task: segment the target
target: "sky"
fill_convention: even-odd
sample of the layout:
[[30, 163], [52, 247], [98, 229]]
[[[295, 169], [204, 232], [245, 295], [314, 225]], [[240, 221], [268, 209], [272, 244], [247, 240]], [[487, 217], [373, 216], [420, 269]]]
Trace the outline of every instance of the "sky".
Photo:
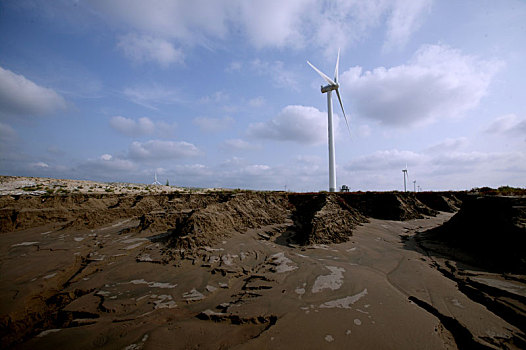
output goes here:
[[153, 183], [155, 172], [160, 182], [184, 187], [216, 187], [264, 190], [315, 191], [328, 190], [327, 98], [320, 90], [325, 81], [306, 64], [307, 59], [332, 78], [338, 52], [340, 48], [339, 82], [341, 96], [350, 127], [349, 133], [336, 99], [334, 105], [337, 188], [345, 184], [355, 191], [404, 190], [403, 168], [408, 167], [408, 190], [465, 190], [485, 186], [526, 186], [526, 0], [355, 0], [341, 1], [287, 0], [226, 1], [113, 0], [72, 1], [2, 0], [0, 4], [0, 175], [51, 177], [114, 182]]

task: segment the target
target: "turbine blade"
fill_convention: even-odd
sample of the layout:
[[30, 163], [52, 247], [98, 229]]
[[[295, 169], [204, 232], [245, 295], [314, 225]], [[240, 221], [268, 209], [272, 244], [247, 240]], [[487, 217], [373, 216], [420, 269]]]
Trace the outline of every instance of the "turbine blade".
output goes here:
[[335, 76], [334, 80], [337, 84], [338, 80], [338, 76], [339, 66], [340, 50], [340, 49], [338, 49], [337, 61], [336, 63], [335, 72], [334, 76]]
[[336, 83], [325, 74], [318, 69], [308, 61], [306, 62], [321, 76], [331, 85], [337, 85]]
[[348, 131], [349, 131], [349, 135], [352, 136], [351, 133], [347, 118], [344, 110], [341, 98], [339, 91], [339, 89], [335, 89], [340, 105], [342, 110], [343, 114], [347, 127]]

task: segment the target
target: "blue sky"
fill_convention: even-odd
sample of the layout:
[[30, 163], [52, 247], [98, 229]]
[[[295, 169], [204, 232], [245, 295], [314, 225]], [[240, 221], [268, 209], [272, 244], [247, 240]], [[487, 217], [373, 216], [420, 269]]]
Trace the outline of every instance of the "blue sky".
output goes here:
[[407, 164], [411, 189], [414, 181], [424, 190], [454, 190], [485, 186], [526, 186], [526, 104], [524, 79], [526, 75], [526, 1], [438, 1], [428, 0], [316, 1], [312, 0], [270, 1], [43, 1], [0, 1], [0, 174], [150, 183], [156, 171], [161, 182], [183, 186], [315, 191], [328, 189], [327, 113], [326, 96], [320, 93], [321, 78], [306, 64], [306, 59], [331, 76], [340, 49], [340, 89], [352, 132], [349, 137], [339, 108], [335, 105], [337, 185], [347, 184], [352, 190], [403, 190], [402, 170]]

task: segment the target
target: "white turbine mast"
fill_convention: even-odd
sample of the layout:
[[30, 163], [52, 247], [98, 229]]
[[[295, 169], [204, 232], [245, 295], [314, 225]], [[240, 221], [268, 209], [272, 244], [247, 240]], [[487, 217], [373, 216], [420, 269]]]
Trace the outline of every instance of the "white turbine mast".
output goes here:
[[406, 165], [405, 169], [402, 170], [404, 177], [404, 192], [407, 192], [406, 183], [406, 176], [408, 181], [408, 177], [407, 162]]
[[162, 184], [158, 181], [157, 177], [157, 173], [155, 171], [154, 176], [154, 183], [153, 181], [152, 185], [160, 185]]
[[414, 187], [414, 191], [416, 194], [416, 180], [413, 180]]
[[339, 101], [340, 106], [342, 110], [349, 133], [350, 133], [350, 129], [344, 110], [339, 90], [338, 77], [338, 71], [340, 51], [339, 49], [337, 59], [334, 76], [334, 81], [308, 61], [306, 62], [329, 84], [325, 86], [321, 86], [321, 93], [327, 93], [328, 124], [328, 138], [329, 160], [329, 192], [335, 192], [336, 190], [335, 156], [334, 145], [333, 123], [332, 110], [332, 98], [331, 94], [333, 90], [335, 91]]

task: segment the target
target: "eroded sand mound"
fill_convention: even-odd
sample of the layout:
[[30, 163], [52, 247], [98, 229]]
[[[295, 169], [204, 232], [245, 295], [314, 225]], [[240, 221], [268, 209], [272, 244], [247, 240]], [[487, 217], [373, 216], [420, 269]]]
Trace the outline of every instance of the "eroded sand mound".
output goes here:
[[301, 194], [288, 196], [290, 203], [294, 206], [292, 217], [295, 224], [295, 238], [301, 244], [319, 244], [340, 243], [348, 240], [353, 228], [360, 224], [367, 221], [366, 217], [346, 202], [341, 195], [317, 194], [319, 195]]
[[416, 196], [419, 201], [426, 205], [430, 208], [438, 211], [449, 212], [455, 212], [459, 210], [462, 203], [462, 199], [460, 198], [465, 198], [466, 194], [462, 192], [457, 193], [445, 192], [419, 192]]
[[[461, 291], [472, 299], [484, 305], [495, 314], [523, 329], [526, 322], [526, 255], [526, 197], [479, 196], [470, 195], [465, 197], [459, 212], [441, 226], [419, 233], [405, 243], [409, 246], [414, 242], [432, 258], [437, 269], [456, 283]], [[522, 348], [526, 347], [524, 340], [518, 340], [517, 345]]]
[[434, 251], [451, 256], [457, 260], [474, 265], [506, 272], [526, 273], [526, 197], [516, 197], [488, 196], [480, 197], [472, 195], [465, 198], [460, 211], [442, 226], [422, 234], [420, 238], [425, 246]]
[[388, 193], [338, 194], [292, 194], [276, 192], [224, 192], [189, 194], [177, 193], [148, 195], [110, 194], [76, 194], [45, 196], [25, 195], [0, 196], [0, 228], [3, 233], [51, 224], [67, 229], [93, 228], [120, 220], [139, 219], [138, 227], [127, 230], [158, 232], [168, 231], [187, 248], [216, 241], [230, 232], [243, 232], [251, 228], [259, 228], [267, 225], [282, 224], [291, 219], [296, 241], [303, 244], [322, 243], [337, 243], [347, 240], [353, 227], [362, 222], [366, 221], [365, 217], [399, 220], [421, 218], [425, 215], [436, 215], [436, 211], [423, 204], [411, 194]]
[[427, 206], [416, 198], [415, 193], [383, 192], [366, 192], [364, 193], [349, 193], [342, 195], [342, 198], [350, 205], [358, 210], [366, 216], [386, 220], [406, 220], [422, 218], [426, 215], [436, 215], [437, 211]]

